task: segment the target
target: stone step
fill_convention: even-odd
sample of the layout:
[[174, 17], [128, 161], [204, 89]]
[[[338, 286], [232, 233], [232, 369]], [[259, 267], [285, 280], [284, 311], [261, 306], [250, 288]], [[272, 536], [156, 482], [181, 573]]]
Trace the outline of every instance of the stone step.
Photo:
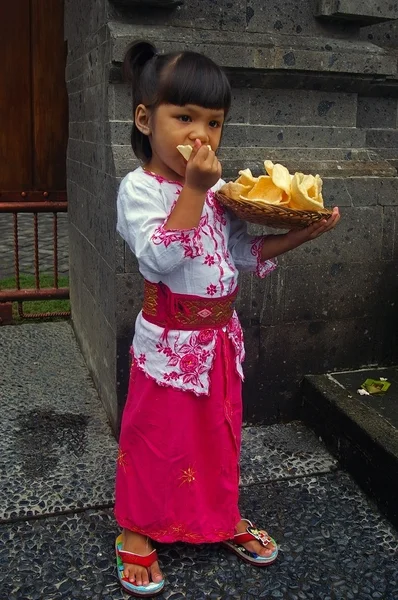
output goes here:
[[[397, 367], [371, 368], [341, 372], [325, 375], [309, 375], [305, 377], [302, 387], [302, 416], [306, 423], [310, 425], [340, 462], [353, 476], [359, 484], [378, 504], [380, 508], [397, 527], [398, 524], [398, 366]], [[392, 385], [386, 393], [367, 396], [360, 395], [357, 390], [367, 378], [378, 379], [386, 377]]]

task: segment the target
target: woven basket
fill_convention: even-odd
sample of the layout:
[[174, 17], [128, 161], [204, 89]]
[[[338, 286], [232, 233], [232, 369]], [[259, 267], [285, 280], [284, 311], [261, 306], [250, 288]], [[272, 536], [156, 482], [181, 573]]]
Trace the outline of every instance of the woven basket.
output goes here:
[[220, 193], [216, 193], [216, 197], [220, 203], [231, 210], [239, 219], [253, 223], [274, 228], [287, 229], [298, 229], [307, 227], [307, 226], [324, 218], [328, 219], [332, 214], [332, 210], [324, 209], [318, 211], [300, 210], [290, 208], [283, 206], [279, 206], [272, 204], [268, 204], [254, 200], [234, 200]]

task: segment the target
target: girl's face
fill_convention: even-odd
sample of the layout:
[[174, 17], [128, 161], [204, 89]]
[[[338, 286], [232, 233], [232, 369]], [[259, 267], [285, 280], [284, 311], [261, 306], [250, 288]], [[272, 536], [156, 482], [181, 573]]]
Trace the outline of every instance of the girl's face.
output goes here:
[[225, 114], [223, 109], [210, 109], [191, 104], [181, 106], [170, 104], [162, 104], [152, 112], [142, 105], [138, 106], [136, 112], [136, 123], [142, 132], [149, 136], [152, 152], [152, 159], [145, 165], [147, 169], [166, 178], [179, 181], [183, 183], [185, 178], [186, 162], [177, 149], [177, 145], [189, 145], [193, 146], [196, 139], [200, 140], [202, 144], [211, 146], [212, 150], [216, 151], [220, 143]]

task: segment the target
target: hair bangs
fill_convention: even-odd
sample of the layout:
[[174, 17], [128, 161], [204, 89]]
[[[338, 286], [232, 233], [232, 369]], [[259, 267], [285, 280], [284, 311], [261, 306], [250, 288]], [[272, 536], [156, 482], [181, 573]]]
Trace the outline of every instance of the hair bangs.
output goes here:
[[192, 104], [211, 109], [223, 109], [226, 117], [231, 104], [231, 89], [226, 74], [208, 57], [192, 52], [183, 52], [163, 72], [162, 83], [158, 99], [158, 103], [167, 103], [182, 106], [188, 104]]

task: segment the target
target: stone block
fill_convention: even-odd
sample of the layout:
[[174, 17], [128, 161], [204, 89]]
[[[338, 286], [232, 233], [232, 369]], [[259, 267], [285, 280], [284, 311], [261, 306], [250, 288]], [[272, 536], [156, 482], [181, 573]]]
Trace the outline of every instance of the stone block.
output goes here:
[[340, 207], [345, 206], [352, 206], [352, 199], [346, 185], [346, 180], [342, 178], [323, 178], [323, 191], [324, 205], [328, 207], [332, 207], [336, 206]]
[[90, 121], [94, 121], [98, 120], [103, 122], [105, 115], [105, 111], [106, 87], [102, 81], [101, 84], [94, 85], [85, 89], [83, 98], [84, 104], [84, 112], [85, 120]]
[[83, 121], [85, 120], [84, 91], [77, 91], [79, 92], [69, 94], [69, 118], [71, 122]]
[[83, 283], [81, 287], [81, 313], [72, 315], [74, 330], [86, 362], [94, 381], [95, 385], [113, 431], [116, 432], [119, 415], [116, 392], [116, 334], [113, 328], [102, 314], [95, 299]]
[[321, 236], [315, 240], [310, 241], [280, 257], [279, 262], [284, 266], [311, 264], [331, 265], [342, 263], [358, 263], [361, 258], [366, 257], [366, 262], [379, 261], [382, 251], [382, 231], [383, 209], [379, 206], [367, 207], [344, 207], [341, 211], [341, 219], [335, 229]]
[[113, 176], [107, 173], [102, 175], [102, 191], [101, 195], [103, 202], [108, 204], [112, 208], [116, 208], [116, 202], [117, 194], [120, 182], [120, 179]]
[[346, 127], [355, 126], [356, 120], [356, 94], [342, 94], [302, 90], [287, 90], [273, 89], [269, 90], [255, 89], [250, 91], [250, 107], [249, 122], [253, 124], [272, 125], [329, 126]]
[[269, 276], [264, 280], [251, 273], [240, 273], [239, 278], [239, 292], [236, 303], [236, 309], [241, 322], [245, 326], [250, 326], [253, 324], [258, 324], [260, 321], [264, 305], [264, 297], [269, 286], [268, 282], [271, 276]]
[[243, 419], [245, 423], [247, 419], [246, 415], [250, 413], [250, 407], [254, 398], [256, 398], [258, 394], [256, 387], [256, 377], [258, 368], [259, 354], [259, 325], [255, 326], [248, 326], [244, 327], [244, 337], [246, 356], [243, 364], [244, 376], [245, 378], [242, 389], [243, 403]]
[[138, 314], [142, 308], [143, 298], [143, 285], [144, 281], [142, 276], [138, 273], [125, 273], [116, 275], [116, 302], [117, 324], [118, 336], [124, 337], [127, 336], [132, 340], [135, 321]]
[[390, 148], [395, 149], [398, 145], [398, 129], [388, 129], [380, 128], [378, 129], [373, 129], [368, 131], [366, 135], [366, 146], [373, 148]]
[[76, 226], [72, 224], [70, 228], [70, 244], [75, 250], [73, 260], [73, 265], [76, 272], [80, 273], [80, 280], [85, 286], [94, 299], [98, 308], [102, 315], [112, 327], [115, 327], [115, 313], [114, 268], [109, 265], [103, 258], [98, 251], [80, 230]]
[[[316, 71], [330, 73], [353, 73], [357, 74], [368, 73], [380, 73], [385, 72], [389, 74], [395, 73], [396, 67], [392, 64], [391, 57], [380, 49], [376, 50], [370, 47], [356, 45], [352, 42], [347, 42], [345, 46], [340, 40], [337, 45], [335, 40], [329, 39], [323, 48], [293, 47], [275, 47], [273, 67], [276, 69], [310, 71]], [[256, 64], [256, 68], [266, 68], [266, 61], [258, 60]]]
[[243, 31], [246, 25], [246, 4], [244, 0], [237, 0], [234, 2], [226, 2], [223, 0], [213, 0], [210, 2], [204, 2], [201, 0], [191, 0], [171, 10], [167, 10], [153, 6], [122, 7], [118, 9], [119, 20], [122, 17], [131, 19], [135, 24], [143, 26], [164, 26], [165, 22], [170, 28], [185, 28], [199, 30], [203, 29], [208, 30], [239, 30]]
[[[365, 139], [365, 132], [353, 128], [335, 127], [287, 126], [279, 127], [271, 125], [238, 125], [226, 124], [223, 140], [223, 145], [228, 146], [295, 147], [319, 147], [323, 148], [328, 147], [337, 147], [352, 148], [363, 147]], [[122, 126], [120, 125], [115, 133], [115, 139], [122, 138], [125, 134]]]
[[110, 121], [109, 125], [110, 129], [110, 140], [113, 145], [122, 145], [126, 146], [130, 145], [131, 129], [133, 122], [131, 121], [118, 121]]
[[84, 141], [91, 142], [99, 145], [104, 144], [105, 140], [105, 136], [106, 128], [105, 124], [99, 121], [86, 121], [84, 124]]
[[381, 124], [386, 128], [397, 128], [397, 98], [367, 97], [358, 97], [357, 126], [363, 128], [374, 128], [379, 129]]
[[396, 62], [394, 57], [377, 46], [361, 41], [345, 40], [340, 38], [300, 37], [293, 38], [285, 35], [252, 33], [248, 31], [240, 33], [238, 42], [235, 32], [219, 31], [216, 41], [212, 30], [189, 30], [182, 28], [133, 26], [121, 23], [111, 22], [109, 28], [112, 44], [112, 62], [122, 62], [127, 46], [133, 36], [137, 39], [143, 38], [153, 42], [161, 51], [166, 52], [185, 49], [201, 52], [207, 55], [223, 67], [228, 68], [262, 70], [269, 72], [273, 70], [283, 70], [328, 73], [366, 73], [392, 75], [396, 73]]
[[249, 122], [249, 114], [250, 96], [251, 92], [247, 89], [243, 88], [232, 88], [232, 97], [231, 108], [226, 122], [235, 123], [245, 123]]
[[85, 136], [85, 123], [83, 122], [74, 122], [70, 121], [69, 124], [69, 135], [68, 146], [69, 144], [71, 139], [82, 140], [84, 140]]
[[398, 6], [387, 0], [318, 0], [315, 16], [332, 19], [342, 19], [351, 21], [365, 25], [373, 24], [396, 19], [398, 18]]
[[297, 266], [286, 269], [285, 283], [283, 321], [293, 323], [300, 321], [332, 320], [371, 317], [377, 318], [380, 314], [381, 307], [386, 305], [391, 299], [390, 293], [391, 277], [386, 275], [389, 266], [381, 261], [370, 262], [367, 260], [365, 265], [363, 261], [355, 263], [339, 263]]
[[124, 243], [125, 247], [125, 251], [124, 272], [127, 273], [133, 273], [138, 274], [139, 272], [138, 262], [135, 256], [132, 251], [127, 244], [128, 243]]
[[260, 315], [260, 322], [262, 326], [276, 325], [282, 322], [284, 306], [284, 299], [285, 287], [284, 283], [285, 279], [286, 269], [281, 261], [281, 257], [278, 257], [278, 267], [268, 276], [262, 281], [263, 291], [263, 303]]
[[383, 260], [391, 260], [398, 255], [397, 240], [398, 231], [397, 226], [398, 208], [396, 207], [385, 206], [383, 209], [383, 221], [382, 219], [383, 227], [382, 250], [382, 254], [381, 256]]
[[122, 145], [118, 146], [114, 146], [110, 147], [115, 174], [118, 177], [124, 177], [128, 172], [132, 171], [138, 167], [140, 163], [134, 154], [131, 145], [126, 146]]
[[[264, 174], [264, 158], [285, 165], [292, 174], [297, 171], [305, 173], [319, 173], [325, 181], [325, 187], [329, 190], [335, 186], [335, 182], [354, 176], [358, 177], [371, 176], [388, 177], [395, 176], [396, 170], [388, 161], [372, 151], [364, 149], [336, 148], [272, 147], [243, 147], [221, 146], [218, 155], [223, 167], [223, 178], [236, 178], [238, 173], [243, 167], [250, 168], [255, 175]], [[327, 178], [331, 178], [333, 183], [327, 184]], [[337, 188], [342, 191], [342, 185]]]
[[297, 419], [300, 402], [299, 386], [304, 374], [322, 373], [374, 364], [381, 354], [382, 342], [381, 328], [383, 321], [382, 316], [378, 319], [366, 317], [340, 320], [301, 322], [280, 324], [275, 327], [260, 327], [260, 354], [256, 379], [256, 388], [257, 392], [248, 408], [247, 421], [252, 422], [264, 420], [264, 413], [271, 420], [279, 421]]
[[113, 94], [113, 103], [114, 103], [112, 116], [110, 118], [117, 121], [133, 121], [132, 104], [131, 87], [126, 84], [118, 84], [110, 86], [110, 90]]
[[125, 272], [125, 246], [124, 242], [120, 236], [116, 232], [114, 245], [115, 247], [115, 264], [116, 274], [121, 274]]
[[352, 198], [353, 206], [369, 206], [377, 204], [383, 206], [398, 206], [398, 178], [394, 177], [378, 177], [356, 178], [346, 178], [346, 186]]
[[339, 25], [332, 23], [324, 23], [317, 21], [314, 17], [313, 2], [306, 0], [286, 0], [282, 3], [278, 2], [271, 3], [260, 0], [248, 0], [247, 5], [247, 30], [253, 32], [261, 32], [280, 33], [291, 37], [296, 36], [308, 36], [312, 35], [322, 37], [326, 37], [330, 35], [336, 35], [357, 37], [359, 31], [359, 27], [348, 23]]
[[84, 66], [84, 62], [82, 56], [72, 62], [69, 55], [65, 71], [65, 81], [68, 83], [75, 79], [83, 74]]
[[361, 35], [362, 39], [367, 40], [384, 48], [396, 48], [398, 37], [398, 22], [395, 20], [372, 26], [361, 28]]

